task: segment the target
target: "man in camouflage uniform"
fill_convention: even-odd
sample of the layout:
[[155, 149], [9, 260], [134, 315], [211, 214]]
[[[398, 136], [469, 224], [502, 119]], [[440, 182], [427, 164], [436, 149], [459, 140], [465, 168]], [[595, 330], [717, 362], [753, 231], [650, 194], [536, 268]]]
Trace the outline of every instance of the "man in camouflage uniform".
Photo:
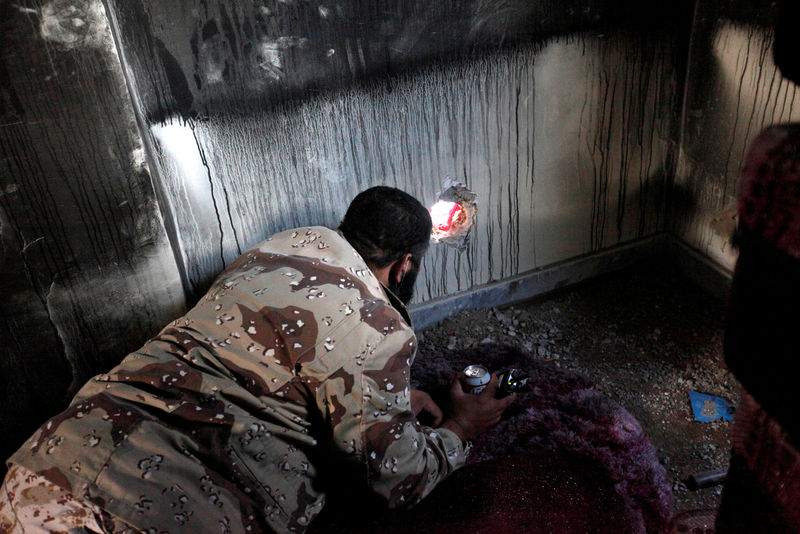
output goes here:
[[[432, 229], [429, 214], [414, 198], [393, 188], [379, 187], [365, 191], [354, 199], [338, 232], [320, 227], [291, 230], [273, 236], [242, 255], [221, 274], [204, 298], [182, 318], [176, 320], [110, 372], [93, 378], [79, 392], [68, 409], [40, 428], [9, 461], [9, 472], [0, 493], [0, 531], [151, 532], [302, 532], [323, 507], [326, 491], [344, 481], [330, 476], [335, 471], [382, 497], [392, 507], [414, 505], [466, 460], [466, 440], [495, 424], [512, 398], [497, 400], [491, 395], [497, 379], [483, 396], [466, 395], [455, 380], [446, 415], [424, 393], [409, 389], [409, 369], [416, 352], [416, 341], [406, 309], [390, 287], [407, 299]], [[422, 410], [430, 411], [438, 428], [422, 426], [415, 417]]]

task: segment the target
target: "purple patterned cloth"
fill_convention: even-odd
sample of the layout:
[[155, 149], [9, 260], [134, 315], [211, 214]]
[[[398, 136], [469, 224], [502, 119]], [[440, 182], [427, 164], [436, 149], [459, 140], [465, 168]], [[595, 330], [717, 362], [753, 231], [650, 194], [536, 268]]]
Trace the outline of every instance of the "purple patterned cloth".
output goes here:
[[658, 461], [655, 450], [636, 419], [622, 407], [597, 390], [585, 377], [559, 368], [550, 362], [537, 360], [530, 354], [516, 347], [507, 345], [484, 344], [464, 350], [421, 353], [412, 368], [412, 386], [431, 392], [437, 402], [446, 402], [448, 385], [452, 376], [469, 364], [481, 364], [493, 371], [513, 366], [524, 370], [530, 374], [528, 385], [518, 396], [517, 400], [507, 411], [499, 425], [476, 440], [467, 463], [472, 464], [508, 455], [544, 450], [556, 450], [574, 453], [594, 461], [607, 472], [617, 492], [633, 512], [637, 524], [631, 526], [636, 533], [658, 533], [666, 529], [672, 511], [673, 497], [665, 469]]

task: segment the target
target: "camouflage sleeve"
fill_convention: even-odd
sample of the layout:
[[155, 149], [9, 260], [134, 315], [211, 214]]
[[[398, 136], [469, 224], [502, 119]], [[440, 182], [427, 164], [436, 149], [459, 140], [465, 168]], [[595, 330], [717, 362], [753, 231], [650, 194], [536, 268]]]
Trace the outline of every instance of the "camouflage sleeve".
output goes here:
[[352, 424], [337, 425], [334, 429], [334, 438], [337, 442], [350, 444], [352, 452], [362, 457], [367, 465], [368, 483], [373, 491], [387, 500], [390, 508], [414, 506], [452, 472], [464, 464], [467, 452], [460, 438], [448, 429], [424, 427], [417, 421], [410, 404], [410, 366], [416, 350], [414, 332], [408, 329], [394, 332], [377, 345], [370, 357], [365, 360], [360, 377], [361, 384], [360, 391], [360, 417], [351, 418]]

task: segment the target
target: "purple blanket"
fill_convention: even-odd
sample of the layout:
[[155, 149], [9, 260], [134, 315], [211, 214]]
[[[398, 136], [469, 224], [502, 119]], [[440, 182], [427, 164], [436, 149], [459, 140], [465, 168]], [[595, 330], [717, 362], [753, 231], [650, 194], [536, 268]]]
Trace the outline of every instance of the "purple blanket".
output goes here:
[[514, 346], [486, 344], [459, 351], [448, 351], [419, 354], [412, 368], [413, 386], [430, 392], [437, 402], [445, 402], [451, 376], [469, 364], [479, 363], [493, 371], [514, 366], [530, 373], [529, 383], [505, 414], [502, 422], [490, 432], [479, 437], [467, 463], [472, 464], [506, 456], [544, 450], [554, 450], [576, 454], [593, 462], [606, 472], [618, 494], [630, 510], [634, 524], [628, 526], [635, 533], [652, 533], [665, 532], [672, 509], [673, 499], [666, 471], [657, 459], [655, 450], [636, 419], [622, 407], [594, 388], [593, 384], [584, 377], [561, 369], [549, 362], [538, 361], [530, 354]]

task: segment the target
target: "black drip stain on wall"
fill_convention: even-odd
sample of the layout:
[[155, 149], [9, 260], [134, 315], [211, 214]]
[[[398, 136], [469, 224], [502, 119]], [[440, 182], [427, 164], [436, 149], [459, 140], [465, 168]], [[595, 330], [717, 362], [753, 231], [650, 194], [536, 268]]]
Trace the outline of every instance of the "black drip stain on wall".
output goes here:
[[[177, 216], [190, 282], [199, 291], [244, 248], [281, 229], [310, 223], [336, 225], [352, 195], [373, 184], [386, 183], [409, 190], [425, 202], [432, 202], [443, 178], [461, 172], [463, 181], [474, 184], [481, 206], [476, 237], [463, 254], [434, 249], [423, 296], [431, 298], [514, 275], [535, 265], [538, 248], [551, 255], [552, 239], [535, 229], [537, 202], [549, 210], [553, 195], [574, 212], [593, 207], [592, 218], [586, 218], [585, 234], [559, 236], [577, 241], [577, 255], [658, 231], [664, 209], [654, 195], [662, 190], [660, 169], [666, 165], [671, 132], [676, 128], [677, 74], [670, 55], [670, 41], [664, 35], [649, 37], [623, 33], [612, 36], [590, 36], [553, 39], [541, 45], [527, 44], [472, 58], [434, 62], [387, 79], [367, 79], [346, 89], [326, 91], [315, 98], [288, 101], [267, 110], [219, 114], [212, 117], [182, 120], [178, 118], [151, 125], [165, 189]], [[579, 78], [566, 77], [562, 83], [584, 88], [581, 107], [565, 104], [564, 119], [549, 127], [565, 139], [536, 138], [538, 124], [546, 117], [552, 92], [542, 94], [534, 77], [538, 68], [550, 76], [560, 76], [559, 60], [542, 60], [552, 54], [565, 54]], [[566, 167], [535, 176], [535, 151], [564, 153]], [[588, 164], [593, 172], [591, 179], [575, 176], [574, 166]], [[595, 192], [590, 195], [580, 183], [569, 185], [573, 180], [589, 183]], [[641, 53], [628, 59], [631, 46], [638, 46]]]
[[756, 7], [748, 3], [705, 2], [700, 5], [695, 19], [689, 69], [682, 149], [683, 157], [676, 181], [670, 192], [672, 211], [668, 227], [696, 248], [728, 260], [731, 267], [736, 255], [725, 237], [713, 229], [713, 220], [723, 212], [734, 208], [741, 168], [752, 141], [766, 126], [797, 120], [799, 90], [791, 81], [783, 77], [772, 61], [774, 34], [771, 27], [778, 15], [774, 5]]
[[[101, 369], [109, 368], [169, 319], [183, 303], [179, 288], [172, 287], [177, 274], [159, 215], [116, 49], [111, 39], [102, 4], [88, 0], [59, 0], [50, 2], [4, 3], [0, 8], [0, 92], [2, 116], [0, 130], [0, 328], [3, 350], [0, 359], [0, 402], [4, 407], [0, 421], [7, 434], [0, 451], [6, 458], [29, 432], [48, 416], [64, 406], [77, 386]], [[158, 280], [145, 270], [159, 269]]]
[[[169, 206], [162, 206], [177, 222], [178, 248], [195, 298], [233, 255], [271, 231], [310, 222], [337, 224], [327, 213], [338, 212], [357, 191], [383, 181], [430, 198], [443, 178], [463, 174], [463, 181], [489, 181], [481, 196], [489, 208], [481, 213], [481, 237], [467, 253], [436, 256], [449, 266], [441, 280], [425, 280], [428, 298], [510, 276], [538, 265], [538, 256], [552, 262], [653, 232], [661, 223], [661, 204], [653, 199], [650, 169], [670, 167], [654, 148], [662, 138], [676, 140], [679, 99], [675, 81], [682, 79], [686, 61], [677, 42], [688, 39], [693, 3], [685, 1], [667, 8], [593, 0], [567, 2], [440, 2], [429, 5], [382, 1], [329, 4], [281, 1], [233, 6], [198, 0], [181, 4], [135, 0], [108, 4], [115, 16], [144, 121], [153, 134], [160, 169], [158, 183]], [[590, 132], [563, 142], [579, 144], [578, 162], [591, 158], [594, 176], [591, 220], [575, 239], [577, 246], [557, 251], [532, 228], [532, 221], [548, 200], [537, 199], [534, 183], [553, 188], [534, 174], [537, 101], [550, 96], [533, 90], [536, 55], [549, 46], [581, 46], [598, 59], [588, 62], [583, 122]], [[163, 144], [164, 125], [188, 125], [211, 193], [200, 199], [180, 198], [191, 184]], [[397, 126], [400, 141], [363, 138], [364, 124], [374, 125], [378, 117]], [[637, 124], [657, 133], [633, 147], [615, 140], [620, 134], [633, 136]], [[183, 223], [188, 211], [214, 218], [216, 225]], [[220, 160], [231, 138], [248, 147], [248, 153], [233, 145], [235, 156]], [[632, 165], [640, 166], [636, 185], [618, 176]], [[613, 47], [628, 43], [643, 57], [629, 57]], [[249, 139], [268, 125], [284, 137], [263, 131], [260, 143]], [[666, 84], [654, 102], [652, 78]], [[332, 179], [314, 165], [332, 168], [343, 175]], [[440, 97], [455, 82], [464, 95], [450, 91], [447, 102]], [[441, 152], [448, 140], [455, 145], [450, 153]], [[388, 108], [402, 121], [387, 120]], [[480, 71], [487, 62], [503, 63]], [[468, 78], [478, 89], [463, 87]], [[651, 117], [644, 107], [656, 105]], [[638, 79], [643, 90], [633, 92]], [[218, 245], [212, 254], [208, 242]]]
[[463, 1], [449, 0], [428, 4], [393, 1], [354, 1], [332, 4], [278, 1], [230, 6], [202, 0], [181, 3], [133, 1], [109, 3], [120, 23], [122, 43], [132, 61], [148, 121], [156, 123], [175, 116], [212, 115], [248, 107], [262, 109], [282, 100], [311, 97], [318, 92], [349, 85], [363, 78], [394, 76], [408, 69], [446, 58], [450, 59], [499, 50], [515, 43], [538, 42], [555, 37], [589, 31], [612, 31], [628, 29], [645, 33], [667, 29], [684, 32], [691, 17], [692, 3], [687, 0], [665, 7], [647, 6], [640, 2], [610, 2], [601, 0], [541, 1]]
[[[665, 187], [662, 166], [670, 166], [675, 154], [673, 147], [678, 122], [669, 110], [675, 110], [680, 101], [679, 70], [669, 63], [671, 42], [652, 38], [643, 38], [626, 40], [613, 36], [606, 38], [597, 51], [597, 66], [586, 71], [586, 93], [581, 112], [581, 146], [585, 146], [591, 162], [593, 199], [591, 209], [590, 250], [594, 251], [624, 240], [624, 235], [632, 230], [640, 237], [662, 225], [664, 208], [661, 195]], [[656, 156], [658, 142], [666, 144], [666, 158]]]
[[188, 82], [180, 65], [176, 59], [168, 50], [164, 44], [160, 39], [155, 39], [154, 43], [160, 62], [163, 67], [170, 93], [170, 99], [178, 110], [191, 110], [194, 102], [194, 97]]

